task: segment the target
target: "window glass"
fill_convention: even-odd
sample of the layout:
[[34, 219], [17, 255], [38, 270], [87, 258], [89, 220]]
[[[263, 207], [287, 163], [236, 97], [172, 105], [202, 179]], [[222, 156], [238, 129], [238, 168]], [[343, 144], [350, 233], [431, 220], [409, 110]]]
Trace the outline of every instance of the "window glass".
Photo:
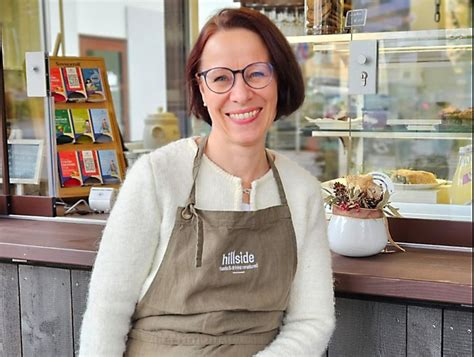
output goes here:
[[42, 15], [39, 1], [35, 0], [16, 1], [12, 0], [2, 0], [0, 4], [0, 33], [2, 38], [4, 59], [3, 57], [5, 89], [7, 135], [10, 142], [10, 172], [11, 192], [15, 194], [38, 195], [50, 195], [50, 179], [48, 172], [49, 156], [46, 149], [47, 145], [45, 119], [47, 112], [47, 106], [44, 98], [29, 98], [27, 95], [25, 75], [25, 52], [38, 51], [43, 51], [44, 47], [43, 42]]

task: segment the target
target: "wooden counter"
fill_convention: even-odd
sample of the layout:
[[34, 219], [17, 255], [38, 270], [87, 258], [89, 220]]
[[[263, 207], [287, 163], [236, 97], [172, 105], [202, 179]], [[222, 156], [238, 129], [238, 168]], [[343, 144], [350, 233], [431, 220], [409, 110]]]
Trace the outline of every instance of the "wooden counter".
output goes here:
[[[336, 292], [428, 301], [466, 305], [472, 305], [472, 253], [425, 249], [408, 248], [406, 253], [381, 254], [366, 258], [346, 258], [333, 253], [333, 264]], [[90, 268], [93, 264], [97, 247], [104, 224], [85, 224], [0, 218], [0, 259], [61, 266]]]
[[[336, 329], [327, 350], [326, 357], [367, 356], [472, 356], [472, 253], [408, 248], [406, 253], [383, 254], [366, 258], [348, 258], [333, 254], [333, 261], [336, 295]], [[85, 224], [0, 218], [0, 313], [0, 355], [11, 356], [29, 355], [54, 356], [75, 356], [79, 348], [79, 337], [90, 278], [90, 271], [96, 255], [96, 248], [106, 221]]]
[[95, 259], [97, 248], [104, 225], [102, 224], [87, 224], [56, 222], [54, 220], [46, 221], [4, 218], [0, 217], [0, 259], [13, 259], [16, 261], [25, 261], [70, 266], [87, 267], [91, 267]]
[[429, 249], [406, 248], [406, 253], [399, 252], [388, 254], [380, 254], [375, 256], [362, 258], [350, 258], [341, 256], [333, 253], [333, 266], [335, 278], [335, 288], [336, 292], [403, 298], [430, 301], [472, 305], [472, 254], [468, 253]]

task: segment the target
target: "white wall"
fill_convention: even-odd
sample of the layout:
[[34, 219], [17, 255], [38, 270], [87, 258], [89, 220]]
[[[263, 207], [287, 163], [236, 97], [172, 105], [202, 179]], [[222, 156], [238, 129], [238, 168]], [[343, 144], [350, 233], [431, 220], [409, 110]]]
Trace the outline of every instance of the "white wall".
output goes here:
[[[145, 2], [141, 1], [125, 0], [63, 0], [64, 20], [64, 28], [66, 36], [66, 55], [71, 56], [77, 56], [79, 52], [78, 34], [124, 39], [126, 38], [125, 15], [125, 10], [128, 5], [133, 4], [133, 6], [138, 7]], [[53, 46], [55, 41], [56, 36], [60, 29], [59, 22], [59, 0], [47, 0], [50, 18], [50, 32], [51, 46]], [[145, 3], [151, 4], [159, 8], [163, 9], [163, 0], [150, 0]]]
[[[77, 33], [77, 5], [75, 0], [64, 0], [63, 5], [63, 9], [65, 37], [65, 55], [72, 56], [77, 56], [79, 53], [79, 43]], [[49, 0], [47, 2], [49, 26], [47, 26], [47, 31], [49, 34], [49, 46], [46, 50], [51, 54], [55, 43], [56, 38], [60, 30], [59, 5], [58, 0]], [[62, 52], [62, 48], [59, 53], [61, 56]]]
[[231, 7], [232, 8], [240, 8], [240, 2], [235, 2], [232, 0], [199, 0], [199, 29], [201, 29], [206, 22], [210, 16], [214, 15], [217, 10], [219, 9]]
[[92, 35], [100, 37], [122, 38], [126, 38], [125, 20], [125, 15], [126, 7], [134, 1], [120, 0], [100, 0], [96, 1], [92, 0], [76, 0], [77, 6], [77, 30], [80, 35]]
[[128, 45], [129, 79], [130, 123], [130, 134], [132, 139], [137, 140], [143, 137], [144, 119], [149, 114], [157, 112], [157, 108], [160, 106], [166, 109], [166, 76], [165, 53], [164, 20], [163, 12], [142, 8], [128, 7], [126, 12]]

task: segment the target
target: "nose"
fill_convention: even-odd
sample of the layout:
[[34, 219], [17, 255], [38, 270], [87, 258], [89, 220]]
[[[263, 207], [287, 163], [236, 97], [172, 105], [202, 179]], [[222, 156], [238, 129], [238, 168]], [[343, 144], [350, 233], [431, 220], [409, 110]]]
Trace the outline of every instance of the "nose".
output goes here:
[[235, 77], [235, 81], [233, 86], [230, 91], [230, 100], [237, 103], [246, 103], [252, 96], [252, 89], [247, 85], [243, 79], [242, 73], [238, 73]]

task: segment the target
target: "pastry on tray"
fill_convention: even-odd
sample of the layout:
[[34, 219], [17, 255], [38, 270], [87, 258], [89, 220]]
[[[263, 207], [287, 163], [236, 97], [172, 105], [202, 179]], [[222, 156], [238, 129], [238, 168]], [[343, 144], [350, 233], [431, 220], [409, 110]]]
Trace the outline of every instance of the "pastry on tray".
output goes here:
[[449, 127], [451, 125], [455, 127], [466, 128], [472, 128], [473, 114], [473, 107], [469, 107], [462, 110], [459, 108], [450, 105], [440, 110], [439, 115], [442, 120], [442, 122], [445, 127]]
[[403, 169], [399, 169], [392, 172], [391, 178], [395, 183], [408, 184], [437, 184], [437, 179], [436, 175], [430, 172], [418, 170]]
[[473, 107], [470, 107], [464, 110], [459, 113], [459, 118], [462, 120], [473, 120]]

